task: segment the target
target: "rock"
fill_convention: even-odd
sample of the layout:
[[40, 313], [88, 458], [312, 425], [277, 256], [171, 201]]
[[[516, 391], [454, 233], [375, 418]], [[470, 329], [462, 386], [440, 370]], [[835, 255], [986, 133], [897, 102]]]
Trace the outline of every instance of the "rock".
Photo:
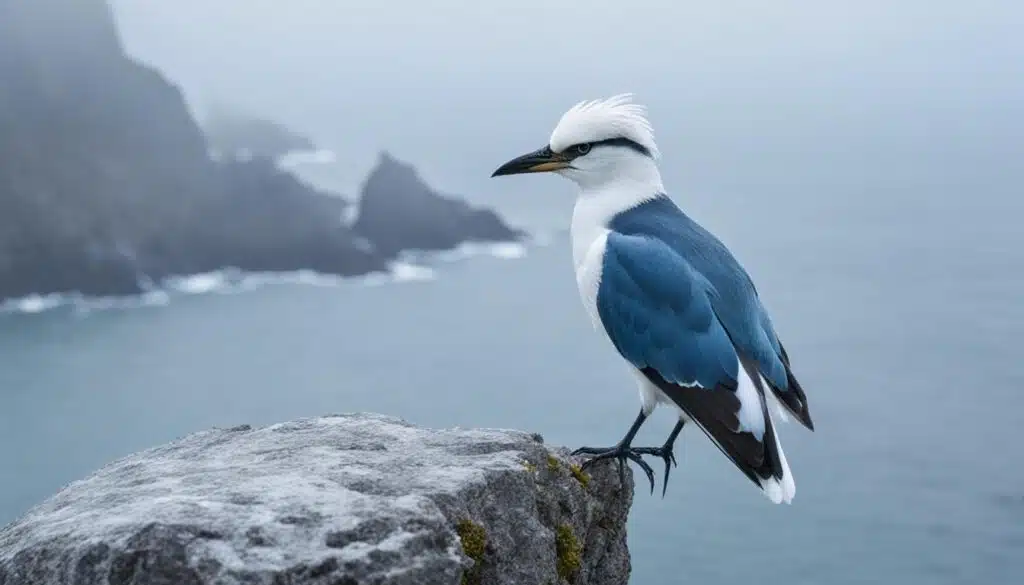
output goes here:
[[158, 282], [169, 276], [228, 268], [283, 271], [310, 269], [342, 276], [388, 270], [388, 259], [371, 250], [341, 221], [348, 202], [319, 192], [257, 157], [247, 163], [216, 164], [209, 156], [206, 139], [193, 119], [180, 90], [156, 71], [132, 60], [123, 51], [109, 6], [104, 0], [20, 0], [0, 3], [0, 170], [0, 300], [37, 293], [79, 292], [91, 295], [124, 295], [138, 293], [143, 283]]
[[374, 244], [379, 252], [389, 256], [405, 250], [449, 250], [467, 241], [492, 242], [522, 240], [525, 235], [523, 231], [509, 227], [493, 210], [472, 207], [463, 200], [437, 193], [428, 186], [413, 167], [384, 152], [363, 185], [358, 216], [352, 228]]
[[106, 0], [0, 0], [0, 213], [0, 301], [32, 294], [78, 292], [90, 295], [127, 295], [172, 276], [232, 268], [248, 271], [290, 271], [306, 269], [347, 276], [387, 270], [396, 253], [409, 248], [448, 249], [468, 240], [509, 240], [520, 236], [491, 211], [474, 209], [462, 202], [435, 194], [410, 168], [387, 157], [369, 179], [359, 220], [360, 235], [341, 220], [350, 205], [343, 198], [322, 193], [274, 166], [271, 159], [286, 149], [313, 147], [309, 141], [267, 121], [221, 117], [208, 132], [226, 144], [248, 144], [252, 158], [214, 162], [207, 139], [191, 115], [181, 91], [158, 72], [127, 57]]
[[246, 427], [203, 432], [115, 461], [84, 480], [75, 482], [0, 531], [0, 584], [5, 585], [195, 585], [290, 584], [331, 585], [410, 584], [450, 585], [527, 584], [625, 585], [630, 573], [625, 524], [632, 499], [632, 474], [622, 490], [615, 465], [596, 465], [593, 476], [577, 473], [563, 449], [551, 450], [536, 435], [506, 430], [428, 430], [382, 415], [354, 414], [301, 420], [257, 429]]
[[225, 155], [237, 156], [244, 152], [252, 156], [276, 159], [291, 152], [312, 151], [316, 148], [313, 142], [308, 137], [302, 136], [275, 122], [254, 117], [233, 113], [223, 107], [219, 106], [211, 109], [203, 124], [204, 132], [211, 149]]
[[204, 207], [204, 216], [195, 218], [188, 238], [175, 237], [161, 246], [161, 256], [148, 255], [150, 262], [140, 261], [141, 270], [155, 281], [169, 276], [199, 273], [230, 267], [253, 272], [270, 272], [304, 270], [346, 276], [359, 275], [388, 269], [388, 259], [362, 244], [359, 239], [342, 221], [351, 203], [340, 196], [317, 191], [281, 169], [270, 158], [258, 157], [245, 161], [226, 161], [219, 166], [224, 196]]
[[134, 258], [145, 253], [144, 241], [154, 233], [178, 230], [187, 223], [189, 212], [217, 195], [214, 168], [207, 157], [204, 139], [192, 121], [180, 91], [153, 70], [125, 57], [109, 6], [101, 0], [0, 1], [0, 115], [0, 261], [0, 297], [75, 290], [96, 294], [136, 292]]

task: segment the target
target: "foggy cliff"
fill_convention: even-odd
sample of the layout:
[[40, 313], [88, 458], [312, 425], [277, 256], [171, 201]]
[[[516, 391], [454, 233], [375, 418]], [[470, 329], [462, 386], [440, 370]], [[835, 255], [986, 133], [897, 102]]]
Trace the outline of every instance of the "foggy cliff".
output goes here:
[[[270, 158], [220, 164], [211, 161], [203, 133], [193, 118], [178, 87], [154, 69], [129, 58], [123, 50], [109, 5], [103, 0], [11, 0], [0, 5], [0, 151], [0, 299], [36, 293], [76, 291], [93, 296], [136, 293], [142, 284], [170, 276], [234, 267], [246, 270], [313, 270], [344, 275], [386, 269], [388, 257], [364, 245], [340, 222], [347, 202], [331, 194], [320, 193], [275, 167]], [[489, 236], [499, 240], [515, 235], [502, 225]]]

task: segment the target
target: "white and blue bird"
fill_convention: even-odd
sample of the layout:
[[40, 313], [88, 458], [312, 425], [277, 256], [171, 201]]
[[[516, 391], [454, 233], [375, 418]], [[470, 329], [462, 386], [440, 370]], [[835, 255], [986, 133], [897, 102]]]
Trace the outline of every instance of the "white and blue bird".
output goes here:
[[[584, 465], [605, 459], [637, 462], [654, 486], [653, 472], [641, 456], [658, 456], [665, 462], [664, 495], [674, 458], [673, 445], [685, 425], [693, 423], [774, 503], [791, 502], [796, 485], [772, 419], [771, 409], [785, 420], [788, 412], [813, 431], [806, 396], [791, 368], [789, 358], [747, 272], [721, 241], [693, 220], [667, 196], [657, 164], [659, 153], [645, 107], [632, 102], [631, 93], [578, 103], [564, 113], [544, 147], [503, 164], [491, 176], [551, 171], [573, 181], [579, 188], [570, 228], [576, 278], [582, 301], [597, 330], [603, 333], [637, 376], [642, 409], [623, 439], [612, 448], [581, 448], [575, 452], [593, 456]], [[660, 403], [676, 407], [680, 419], [661, 447], [632, 447], [633, 439], [643, 423]]]

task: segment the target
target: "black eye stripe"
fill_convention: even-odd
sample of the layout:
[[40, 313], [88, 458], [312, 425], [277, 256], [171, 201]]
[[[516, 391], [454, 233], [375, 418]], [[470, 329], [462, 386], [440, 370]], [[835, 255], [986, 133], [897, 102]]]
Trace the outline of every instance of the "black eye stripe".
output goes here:
[[[615, 146], [628, 148], [645, 156], [651, 157], [650, 150], [642, 145], [628, 138], [622, 137], [617, 137], [588, 143], [575, 144], [563, 150], [562, 153], [570, 157], [575, 157], [585, 155], [597, 147], [606, 146]], [[581, 152], [578, 147], [589, 143], [589, 148], [586, 148]]]

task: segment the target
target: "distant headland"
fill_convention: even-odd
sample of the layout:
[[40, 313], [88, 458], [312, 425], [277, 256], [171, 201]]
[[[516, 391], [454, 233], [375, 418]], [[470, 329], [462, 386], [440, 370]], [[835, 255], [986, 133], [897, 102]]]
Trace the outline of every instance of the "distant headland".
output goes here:
[[[449, 249], [467, 241], [516, 241], [526, 236], [489, 210], [473, 208], [457, 198], [441, 195], [424, 183], [413, 168], [384, 153], [366, 181], [355, 223], [342, 222], [353, 204], [341, 196], [316, 190], [275, 164], [275, 158], [287, 152], [313, 148], [313, 141], [272, 122], [219, 110], [201, 128], [188, 109], [181, 91], [158, 71], [125, 55], [111, 11], [105, 0], [38, 0], [0, 4], [0, 151], [0, 300], [39, 294], [74, 292], [91, 296], [133, 295], [170, 277], [233, 268], [245, 271], [314, 271], [344, 276], [386, 271], [397, 254], [406, 249]], [[215, 157], [211, 151], [246, 151], [246, 157]]]

